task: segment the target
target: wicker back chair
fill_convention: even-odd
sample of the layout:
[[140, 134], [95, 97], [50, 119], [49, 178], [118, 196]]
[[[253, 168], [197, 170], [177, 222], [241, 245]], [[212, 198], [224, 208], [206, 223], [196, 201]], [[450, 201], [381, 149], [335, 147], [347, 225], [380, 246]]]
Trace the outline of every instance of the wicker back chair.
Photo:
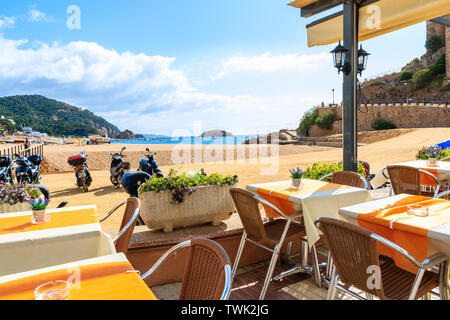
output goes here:
[[[259, 299], [263, 300], [272, 277], [274, 269], [282, 248], [285, 243], [289, 244], [295, 240], [300, 240], [307, 235], [304, 226], [295, 220], [300, 214], [288, 216], [276, 207], [267, 201], [245, 190], [237, 188], [231, 188], [230, 192], [243, 225], [244, 229], [236, 257], [233, 265], [232, 278], [234, 278], [246, 241], [248, 241], [262, 248], [272, 252], [272, 256], [263, 286]], [[260, 203], [269, 207], [285, 219], [275, 219], [263, 224], [258, 204]]]
[[328, 174], [320, 178], [319, 180], [322, 181], [327, 178], [331, 176], [332, 178], [332, 183], [349, 186], [360, 188], [368, 189], [369, 185], [366, 179], [360, 175], [356, 173], [348, 171], [339, 171], [341, 172], [336, 172]]
[[193, 239], [182, 242], [176, 245], [164, 253], [158, 261], [144, 274], [140, 277], [144, 280], [150, 276], [172, 255], [184, 248], [188, 248], [189, 252], [185, 266], [179, 300], [224, 300], [228, 299], [231, 288], [231, 264], [227, 253], [219, 243], [209, 239]]
[[[380, 237], [365, 229], [340, 220], [328, 218], [318, 218], [315, 223], [323, 233], [334, 263], [327, 299], [333, 299], [337, 288], [343, 289], [337, 283], [339, 279], [344, 283], [355, 287], [365, 292], [370, 296], [374, 295], [382, 299], [396, 300], [413, 299], [419, 298], [427, 294], [434, 288], [439, 285], [439, 278], [437, 274], [425, 270], [430, 270], [435, 266], [446, 262], [446, 257], [437, 254], [433, 259], [427, 260], [423, 263], [419, 262], [405, 250], [385, 239]], [[377, 247], [377, 241], [401, 253], [420, 269], [417, 276], [396, 266], [392, 259], [378, 254]], [[371, 278], [372, 274], [376, 277]]]
[[[386, 167], [389, 175], [393, 192], [397, 195], [402, 193], [414, 195], [434, 196], [438, 194], [440, 185], [439, 180], [432, 174], [426, 171], [413, 167], [398, 165], [394, 165]], [[421, 173], [432, 177], [435, 181], [437, 185], [434, 192], [426, 192], [422, 190], [421, 181]]]
[[450, 156], [447, 157], [443, 158], [439, 161], [441, 161], [450, 162]]
[[127, 254], [128, 249], [129, 245], [139, 214], [140, 204], [140, 199], [133, 197], [131, 197], [126, 200], [118, 204], [110, 211], [106, 215], [100, 219], [100, 223], [104, 221], [112, 215], [117, 209], [126, 204], [125, 212], [124, 212], [118, 235], [113, 239], [115, 246], [117, 252], [121, 252]]

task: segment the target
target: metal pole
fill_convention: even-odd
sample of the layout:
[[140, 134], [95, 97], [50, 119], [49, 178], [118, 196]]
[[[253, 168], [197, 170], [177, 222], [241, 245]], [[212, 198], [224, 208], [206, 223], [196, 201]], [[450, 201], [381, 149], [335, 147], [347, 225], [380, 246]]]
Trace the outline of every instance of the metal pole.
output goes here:
[[358, 8], [354, 0], [348, 0], [344, 1], [343, 16], [344, 23], [343, 30], [344, 46], [348, 51], [346, 55], [346, 61], [349, 65], [349, 72], [344, 72], [343, 91], [343, 167], [344, 171], [350, 171], [357, 172], [357, 110], [356, 106], [357, 96], [357, 88], [356, 84], [357, 78], [357, 68], [358, 34]]

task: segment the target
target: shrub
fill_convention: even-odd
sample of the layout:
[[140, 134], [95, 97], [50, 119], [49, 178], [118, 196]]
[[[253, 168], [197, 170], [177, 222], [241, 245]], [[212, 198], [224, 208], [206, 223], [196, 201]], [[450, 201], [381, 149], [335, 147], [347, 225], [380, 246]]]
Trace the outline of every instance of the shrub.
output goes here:
[[433, 78], [433, 72], [429, 69], [431, 68], [427, 68], [416, 72], [413, 77], [414, 89], [415, 90], [424, 88]]
[[392, 122], [388, 120], [382, 119], [378, 119], [374, 121], [371, 126], [373, 130], [385, 130], [394, 129], [398, 127]]
[[445, 54], [443, 54], [436, 62], [430, 69], [433, 75], [437, 75], [445, 73], [446, 69], [446, 65]]
[[[311, 166], [307, 167], [303, 176], [303, 178], [313, 179], [314, 180], [318, 180], [322, 177], [326, 175], [334, 172], [343, 171], [343, 166], [342, 162], [337, 163], [327, 162], [322, 163], [315, 163]], [[364, 177], [366, 173], [364, 166], [360, 163], [358, 163], [358, 174]], [[331, 176], [324, 180], [330, 182], [331, 182]]]
[[183, 202], [186, 193], [189, 195], [196, 191], [192, 188], [199, 186], [218, 185], [222, 186], [227, 185], [235, 185], [238, 181], [238, 177], [229, 175], [224, 176], [214, 173], [208, 176], [202, 168], [199, 174], [195, 172], [191, 173], [178, 175], [178, 170], [170, 169], [167, 176], [159, 178], [153, 177], [144, 182], [139, 188], [139, 195], [145, 192], [149, 192], [172, 191], [172, 204], [178, 204]]
[[443, 37], [438, 35], [432, 35], [426, 40], [425, 47], [432, 52], [434, 52], [443, 47], [444, 45], [445, 47], [445, 41]]
[[300, 122], [300, 123], [299, 127], [302, 132], [307, 132], [312, 125], [315, 124], [316, 120], [318, 116], [318, 108], [316, 107], [313, 108], [305, 112]]
[[404, 70], [401, 74], [401, 80], [403, 81], [412, 79], [413, 75], [411, 71], [407, 70]]
[[319, 128], [328, 130], [332, 129], [332, 126], [335, 120], [336, 120], [336, 116], [333, 110], [329, 110], [328, 112], [324, 113], [317, 117], [315, 123]]
[[432, 147], [422, 147], [422, 149], [418, 150], [417, 154], [416, 155], [416, 159], [422, 160], [426, 160], [430, 158], [430, 155], [434, 155], [439, 160], [446, 157], [450, 156], [450, 150], [449, 148], [445, 149], [443, 149], [440, 147], [436, 147], [430, 146]]

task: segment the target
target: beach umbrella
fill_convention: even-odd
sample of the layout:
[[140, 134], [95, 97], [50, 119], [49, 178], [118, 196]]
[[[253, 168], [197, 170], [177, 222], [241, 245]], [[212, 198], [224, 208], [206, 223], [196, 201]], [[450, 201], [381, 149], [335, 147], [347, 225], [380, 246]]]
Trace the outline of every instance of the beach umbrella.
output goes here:
[[[361, 60], [361, 52], [358, 48], [358, 42], [376, 37], [428, 20], [450, 26], [450, 20], [445, 17], [450, 11], [450, 0], [296, 0], [288, 4], [292, 7], [299, 8], [301, 17], [307, 18], [342, 5], [344, 9], [310, 23], [306, 26], [307, 32], [307, 41], [309, 47], [332, 44], [342, 40], [344, 49], [336, 52], [345, 52], [345, 61], [338, 69], [348, 71], [343, 74], [343, 155], [344, 170], [357, 172], [357, 72], [363, 69], [361, 63], [368, 63]], [[358, 56], [360, 60], [358, 69]]]

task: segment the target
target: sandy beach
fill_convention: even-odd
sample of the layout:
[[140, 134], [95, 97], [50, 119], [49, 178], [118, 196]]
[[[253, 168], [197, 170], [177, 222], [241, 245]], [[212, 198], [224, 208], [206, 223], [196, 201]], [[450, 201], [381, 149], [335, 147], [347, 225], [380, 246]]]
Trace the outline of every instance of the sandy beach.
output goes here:
[[[66, 200], [72, 206], [77, 205], [96, 204], [100, 214], [103, 215], [117, 203], [127, 198], [128, 194], [121, 189], [114, 188], [109, 179], [109, 172], [110, 158], [107, 151], [120, 151], [121, 145], [117, 144], [78, 147], [73, 145], [62, 145], [46, 146], [44, 158], [59, 170], [67, 172], [43, 174], [42, 183], [50, 189], [52, 200], [50, 207], [54, 207], [60, 202]], [[235, 174], [239, 176], [239, 186], [244, 188], [247, 184], [254, 183], [284, 180], [289, 179], [288, 169], [299, 166], [303, 168], [315, 162], [336, 161], [342, 161], [342, 149], [311, 146], [292, 145], [280, 146], [279, 151], [279, 157], [270, 158], [266, 157], [250, 158], [221, 162], [181, 164], [175, 165], [171, 163], [171, 153], [175, 145], [127, 145], [127, 160], [131, 160], [132, 170], [137, 169], [138, 159], [144, 155], [146, 146], [157, 152], [157, 159], [163, 172], [167, 173], [170, 168], [176, 168], [182, 171], [197, 171], [204, 168], [207, 173]], [[450, 128], [429, 128], [408, 130], [400, 134], [393, 132], [389, 133], [393, 137], [364, 145], [358, 148], [359, 159], [370, 162], [372, 172], [376, 172], [388, 164], [404, 161], [413, 160], [418, 149], [423, 146], [427, 146], [447, 140], [450, 135]], [[76, 188], [74, 174], [67, 162], [67, 156], [80, 152], [83, 148], [88, 155], [88, 163], [92, 171], [93, 182], [87, 194]], [[117, 228], [121, 220], [121, 214], [112, 217], [103, 223], [106, 230]], [[241, 148], [246, 146], [237, 146]]]

